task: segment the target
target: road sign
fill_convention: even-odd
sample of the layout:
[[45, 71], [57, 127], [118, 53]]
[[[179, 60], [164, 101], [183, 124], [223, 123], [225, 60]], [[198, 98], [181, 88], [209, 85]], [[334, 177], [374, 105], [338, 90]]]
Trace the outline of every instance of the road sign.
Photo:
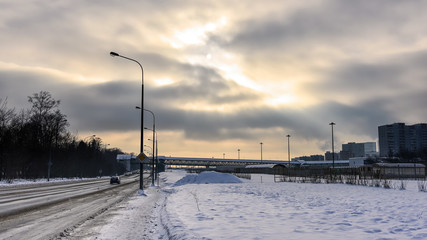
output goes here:
[[140, 161], [141, 163], [147, 158], [148, 158], [144, 153], [140, 153], [137, 157]]

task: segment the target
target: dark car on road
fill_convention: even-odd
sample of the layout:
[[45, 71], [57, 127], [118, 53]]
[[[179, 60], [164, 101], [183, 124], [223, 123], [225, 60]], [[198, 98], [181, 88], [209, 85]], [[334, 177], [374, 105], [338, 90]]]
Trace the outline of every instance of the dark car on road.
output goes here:
[[111, 184], [115, 183], [120, 184], [120, 180], [119, 176], [112, 176], [110, 179], [110, 184]]

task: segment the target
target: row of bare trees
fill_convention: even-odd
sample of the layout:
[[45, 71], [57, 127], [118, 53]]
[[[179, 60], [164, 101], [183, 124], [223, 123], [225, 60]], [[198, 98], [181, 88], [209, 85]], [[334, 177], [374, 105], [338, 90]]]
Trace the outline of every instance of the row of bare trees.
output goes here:
[[88, 139], [79, 140], [68, 131], [69, 124], [64, 114], [59, 109], [60, 101], [54, 99], [49, 92], [43, 91], [28, 97], [31, 108], [18, 111], [13, 108], [8, 107], [7, 99], [0, 99], [0, 179], [54, 177], [92, 177], [100, 175], [122, 174], [124, 167], [116, 162], [116, 155], [122, 152], [118, 149], [107, 149], [100, 138], [93, 136]]

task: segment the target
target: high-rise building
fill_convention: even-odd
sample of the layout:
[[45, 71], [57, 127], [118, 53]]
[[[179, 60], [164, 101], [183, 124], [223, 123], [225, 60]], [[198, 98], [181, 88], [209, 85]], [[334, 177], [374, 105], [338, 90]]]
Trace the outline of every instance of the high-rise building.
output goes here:
[[420, 152], [418, 151], [422, 151], [427, 148], [427, 124], [425, 123], [419, 123], [421, 124], [417, 124], [413, 125], [414, 130], [413, 137], [415, 139], [414, 143], [415, 151]]
[[376, 148], [376, 143], [374, 142], [368, 142], [360, 143], [350, 142], [346, 144], [342, 144], [342, 151], [340, 152], [341, 158], [341, 159], [345, 160], [354, 157], [366, 157], [373, 156], [377, 155]]
[[378, 129], [379, 144], [380, 156], [384, 157], [391, 156], [395, 155], [403, 151], [407, 151], [416, 153], [421, 151], [427, 147], [427, 123], [421, 123], [413, 125], [405, 125], [405, 123], [395, 123], [393, 124], [379, 126]]

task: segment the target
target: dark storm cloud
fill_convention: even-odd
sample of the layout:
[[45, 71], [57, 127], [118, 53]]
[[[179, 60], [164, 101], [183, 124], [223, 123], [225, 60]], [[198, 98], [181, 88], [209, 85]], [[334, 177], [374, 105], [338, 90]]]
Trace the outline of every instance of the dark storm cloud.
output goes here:
[[[299, 138], [311, 140], [316, 139], [324, 139], [329, 130], [327, 124], [331, 121], [335, 121], [341, 127], [350, 134], [362, 134], [376, 137], [376, 126], [383, 124], [392, 118], [389, 112], [383, 110], [388, 101], [367, 102], [356, 106], [350, 106], [333, 102], [329, 102], [311, 107], [303, 110], [270, 108], [266, 107], [243, 108], [230, 113], [195, 111], [176, 109], [174, 102], [206, 101], [210, 104], [235, 103], [258, 97], [255, 93], [249, 94], [238, 94], [231, 98], [218, 96], [217, 92], [226, 92], [237, 87], [233, 84], [230, 85], [219, 77], [211, 79], [207, 76], [216, 76], [212, 71], [204, 70], [209, 74], [198, 77], [195, 85], [177, 85], [154, 88], [146, 87], [145, 107], [155, 112], [158, 126], [163, 130], [175, 130], [184, 131], [186, 138], [200, 140], [249, 139], [259, 139], [259, 134], [253, 130], [275, 128], [292, 130]], [[71, 124], [79, 131], [127, 131], [139, 129], [139, 110], [134, 109], [140, 102], [140, 90], [139, 85], [128, 81], [116, 81], [91, 85], [65, 84], [55, 84], [56, 80], [47, 75], [38, 75], [33, 73], [1, 72], [0, 79], [8, 79], [8, 81], [0, 81], [2, 99], [10, 93], [14, 93], [9, 99], [9, 106], [13, 102], [20, 102], [29, 108], [26, 97], [44, 89], [51, 92], [54, 98], [61, 101], [61, 111], [67, 115]], [[151, 117], [147, 113], [145, 121], [147, 125], [151, 125]], [[23, 89], [17, 93], [11, 89]], [[249, 92], [244, 87], [241, 92]], [[425, 98], [420, 93], [419, 98]]]
[[[325, 91], [329, 89], [340, 92], [350, 91], [357, 89], [368, 91], [376, 91], [377, 94], [382, 91], [393, 92], [399, 92], [409, 88], [410, 90], [417, 89], [423, 85], [427, 75], [427, 70], [423, 65], [427, 58], [427, 51], [420, 52], [397, 54], [386, 59], [380, 60], [374, 62], [366, 60], [355, 60], [341, 63], [336, 65], [334, 69], [322, 79], [322, 83], [313, 87]], [[362, 91], [360, 95], [364, 95]]]
[[42, 90], [49, 91], [53, 91], [54, 89], [64, 87], [61, 83], [57, 81], [51, 76], [34, 72], [23, 70], [25, 71], [9, 70], [0, 70], [0, 98], [8, 98], [9, 104], [18, 108], [23, 108], [30, 107], [28, 103], [28, 96], [30, 96], [34, 93], [37, 93]]
[[[80, 131], [91, 130], [131, 130], [130, 122], [139, 120], [133, 120], [128, 112], [135, 111], [135, 106], [132, 101], [138, 93], [128, 94], [134, 91], [134, 87], [126, 82], [112, 82], [101, 84], [83, 86], [76, 84], [62, 82], [54, 76], [47, 74], [31, 72], [0, 71], [0, 98], [4, 99], [7, 98], [9, 107], [13, 107], [17, 110], [24, 109], [28, 109], [32, 106], [28, 102], [28, 97], [41, 91], [47, 91], [51, 93], [53, 98], [61, 101], [60, 109], [67, 117], [72, 126]], [[139, 115], [135, 114], [135, 118]]]
[[[352, 106], [364, 106], [366, 112], [378, 111], [386, 114], [377, 117], [377, 119], [381, 119], [380, 123], [385, 124], [395, 121], [416, 121], [425, 122], [427, 118], [427, 107], [424, 102], [427, 102], [427, 91], [425, 88], [425, 82], [427, 78], [427, 69], [422, 65], [427, 59], [427, 51], [408, 53], [394, 55], [384, 60], [375, 62], [366, 62], [354, 61], [343, 63], [337, 66], [331, 71], [324, 75], [324, 79], [309, 86], [308, 90], [322, 97], [329, 96], [334, 96], [338, 99], [346, 97], [352, 100]], [[368, 122], [379, 122], [370, 120]], [[349, 112], [349, 117], [353, 115]], [[365, 116], [363, 113], [359, 116]]]
[[166, 103], [169, 101], [188, 103], [200, 101], [203, 101], [210, 105], [232, 104], [249, 100], [255, 101], [260, 98], [255, 91], [241, 86], [231, 81], [227, 81], [224, 79], [217, 73], [211, 69], [199, 66], [184, 65], [184, 69], [179, 71], [182, 75], [182, 81], [173, 84], [151, 89], [148, 91], [147, 96], [154, 99], [153, 102], [162, 101]]
[[64, 108], [72, 119], [70, 122], [74, 123], [78, 130], [85, 131], [126, 131], [133, 130], [138, 126], [139, 118], [139, 113], [135, 106], [139, 105], [140, 90], [135, 89], [135, 84], [127, 81], [121, 81], [119, 82], [110, 82], [87, 86], [76, 86], [66, 91], [58, 90], [58, 94], [64, 98], [63, 103]]
[[317, 116], [317, 120], [321, 125], [326, 123], [335, 122], [341, 128], [340, 131], [346, 133], [346, 135], [366, 135], [376, 139], [377, 135], [376, 127], [382, 124], [392, 117], [389, 111], [384, 110], [382, 107], [383, 102], [381, 101], [360, 103], [362, 104], [348, 105], [330, 101], [310, 108], [308, 110], [313, 116]]
[[[382, 125], [393, 118], [390, 113], [380, 108], [384, 102], [368, 102], [356, 106], [352, 106], [331, 102], [313, 106], [303, 111], [289, 109], [263, 108], [242, 109], [233, 113], [229, 113], [186, 111], [179, 111], [171, 109], [164, 109], [159, 112], [160, 119], [159, 124], [164, 128], [169, 128], [172, 130], [183, 130], [188, 138], [200, 140], [249, 139], [259, 139], [259, 134], [254, 130], [259, 129], [272, 129], [276, 128], [291, 131], [300, 139], [313, 140], [322, 140], [329, 135], [329, 130], [328, 124], [332, 121], [336, 122], [340, 131], [348, 135], [360, 135], [369, 136], [375, 139], [377, 136], [377, 126]], [[276, 134], [282, 134], [281, 131]]]
[[[184, 131], [188, 139], [209, 140], [257, 138], [258, 136], [251, 130], [266, 128], [277, 128], [300, 129], [307, 138], [321, 136], [309, 122], [300, 120], [309, 119], [306, 115], [290, 110], [280, 110], [263, 107], [237, 110], [231, 113], [192, 111], [179, 110], [172, 104], [175, 100], [181, 102], [202, 101], [212, 101], [208, 104], [233, 103], [238, 103], [249, 98], [257, 98], [256, 94], [238, 94], [231, 98], [226, 96], [225, 99], [217, 95], [218, 92], [225, 92], [229, 91], [229, 85], [222, 80], [208, 81], [200, 77], [199, 84], [193, 85], [178, 85], [173, 87], [151, 88], [146, 88], [146, 107], [154, 110], [158, 122], [156, 124], [164, 130], [177, 130]], [[9, 97], [9, 107], [15, 106], [19, 109], [30, 107], [26, 97], [42, 90], [50, 92], [54, 98], [61, 101], [60, 109], [68, 118], [73, 127], [79, 131], [122, 131], [135, 130], [139, 128], [139, 112], [134, 107], [140, 103], [140, 87], [131, 81], [118, 81], [88, 85], [84, 85], [59, 83], [51, 76], [43, 74], [11, 72], [0, 72], [1, 98]], [[151, 125], [151, 119], [147, 113], [145, 123]], [[244, 87], [241, 92], [249, 92]], [[203, 83], [204, 90], [199, 85]], [[233, 89], [237, 87], [231, 84]]]
[[[69, 117], [69, 122], [79, 131], [121, 131], [134, 130], [139, 127], [139, 112], [134, 107], [140, 105], [140, 84], [132, 81], [116, 81], [87, 85], [61, 81], [58, 76], [41, 72], [22, 71], [18, 70], [10, 71], [0, 71], [0, 99], [8, 98], [9, 106], [21, 109], [30, 108], [27, 97], [42, 90], [50, 92], [54, 98], [61, 101], [60, 110]], [[181, 67], [182, 76], [190, 79], [170, 86], [156, 87], [145, 85], [145, 108], [154, 110], [159, 119], [166, 115], [166, 121], [162, 122], [164, 129], [174, 129], [185, 128], [185, 124], [191, 123], [191, 132], [200, 130], [203, 135], [203, 129], [210, 130], [203, 125], [214, 119], [221, 114], [215, 113], [211, 115], [203, 113], [191, 113], [191, 119], [202, 119], [203, 124], [185, 120], [189, 113], [181, 110], [176, 110], [176, 103], [196, 103], [202, 101], [209, 105], [233, 104], [258, 98], [256, 93], [234, 83], [226, 81], [213, 71], [204, 67], [181, 65], [177, 64]], [[146, 121], [150, 122], [151, 118], [147, 116]], [[198, 125], [202, 125], [200, 129], [195, 129]], [[211, 131], [206, 134], [211, 136]]]
[[[427, 20], [422, 8], [423, 2], [419, 2], [385, 1], [354, 1], [350, 3], [346, 1], [323, 1], [317, 5], [308, 5], [293, 12], [283, 11], [283, 14], [278, 14], [266, 17], [266, 16], [254, 17], [240, 22], [230, 41], [219, 35], [211, 35], [211, 40], [230, 49], [239, 51], [253, 61], [263, 61], [278, 57], [270, 54], [278, 51], [283, 52], [285, 56], [297, 53], [310, 57], [311, 51], [325, 47], [339, 51], [345, 51], [350, 54], [367, 44], [373, 44], [384, 41], [400, 44], [412, 44], [427, 33], [427, 27], [417, 23]], [[261, 55], [266, 55], [264, 59], [260, 59]]]

